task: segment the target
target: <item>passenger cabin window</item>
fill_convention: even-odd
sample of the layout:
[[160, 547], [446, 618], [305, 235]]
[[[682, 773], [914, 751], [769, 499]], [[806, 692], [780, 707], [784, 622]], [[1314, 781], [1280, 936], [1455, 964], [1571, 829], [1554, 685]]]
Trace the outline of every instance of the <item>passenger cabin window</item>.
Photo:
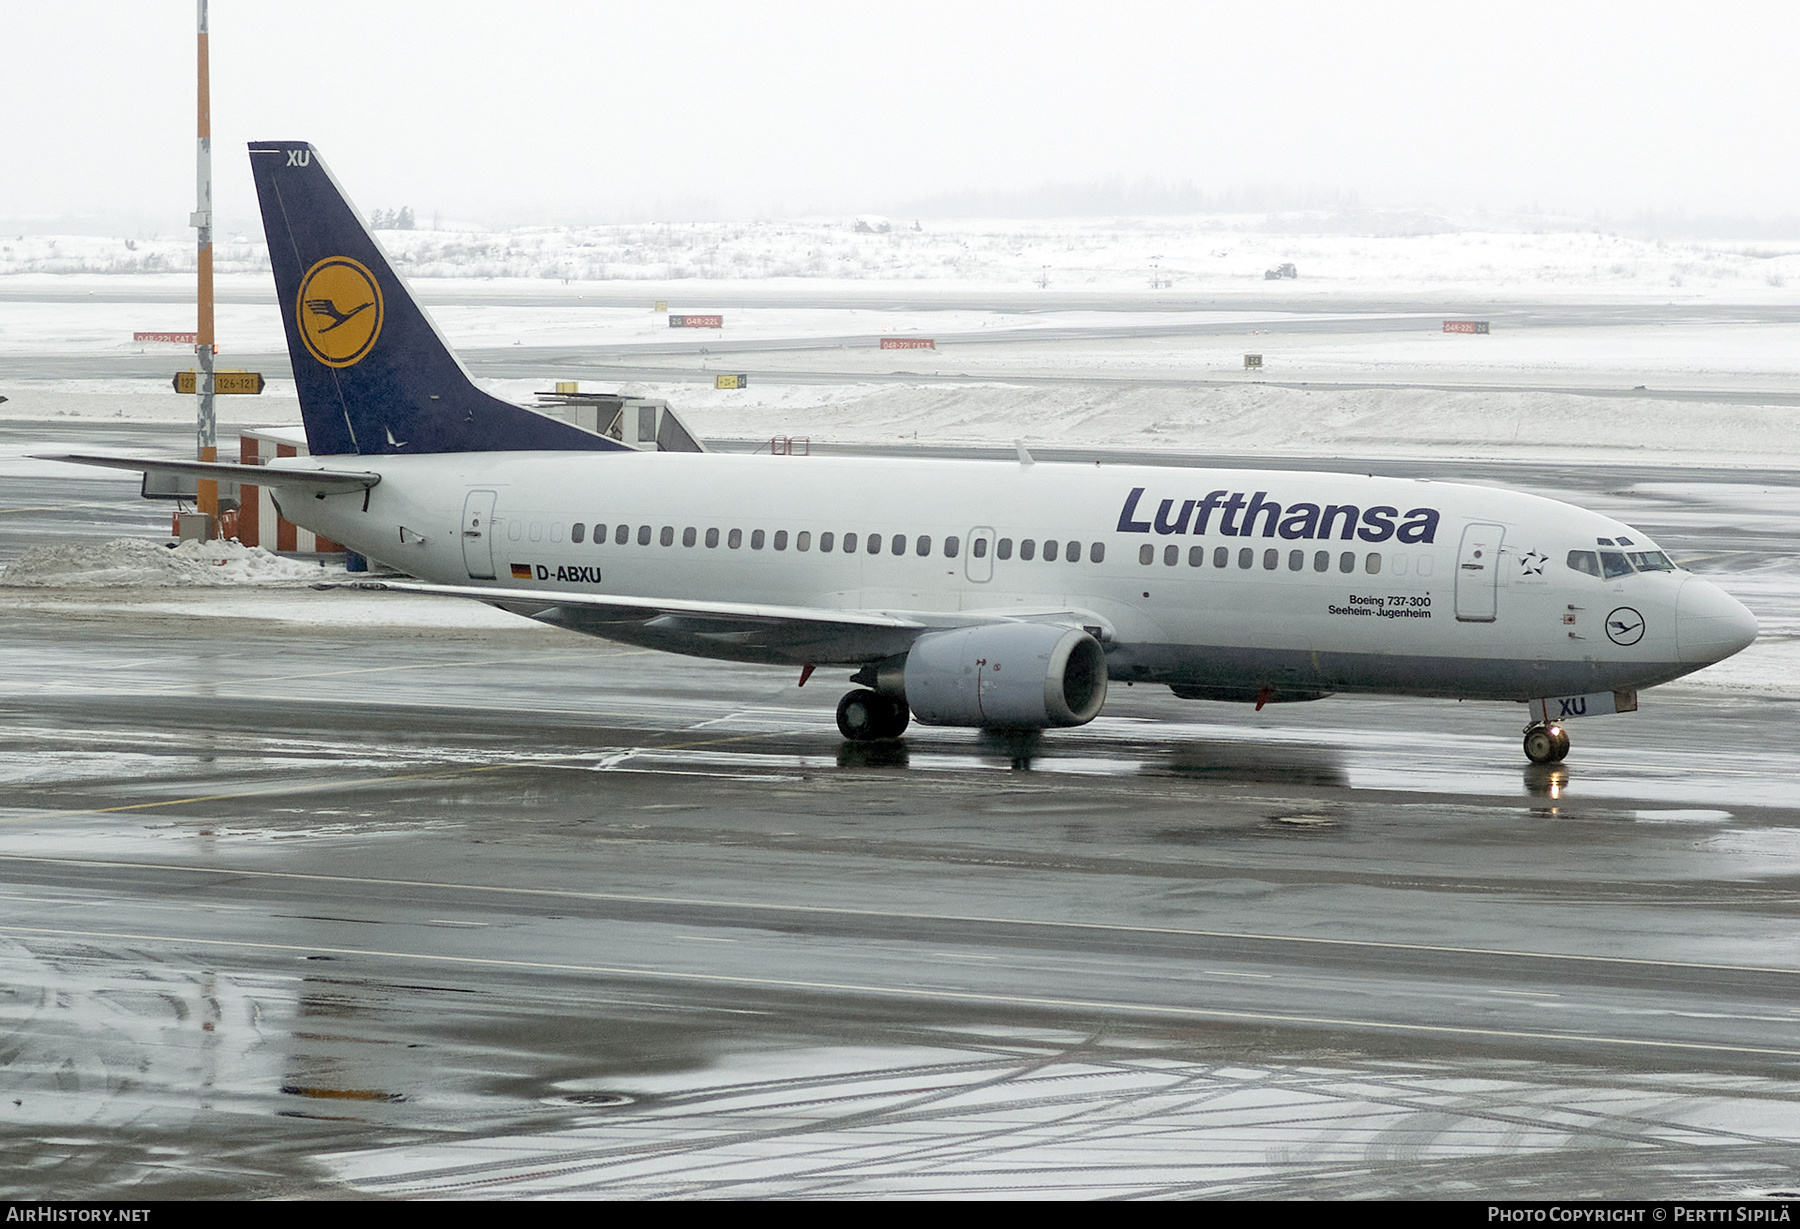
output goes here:
[[1264, 550], [1263, 559], [1263, 569], [1268, 570], [1276, 570], [1279, 563], [1280, 552], [1276, 549], [1271, 548]]
[[1593, 551], [1573, 550], [1568, 552], [1566, 563], [1570, 569], [1598, 578], [1601, 574], [1597, 553]]
[[972, 545], [972, 552], [975, 558], [984, 558], [987, 556], [988, 540], [984, 538], [978, 538]]
[[1339, 561], [1339, 571], [1346, 574], [1351, 573], [1355, 570], [1356, 557], [1354, 552], [1345, 551], [1341, 553]]
[[811, 550], [811, 542], [812, 536], [809, 531], [801, 531], [795, 535], [795, 547], [797, 551], [805, 552]]
[[697, 531], [695, 527], [687, 527], [683, 529], [682, 538], [682, 546], [691, 548], [696, 545], [697, 539]]
[[661, 530], [659, 538], [660, 544], [665, 547], [673, 545], [675, 533], [673, 526], [664, 526]]
[[1090, 544], [1089, 551], [1089, 561], [1097, 564], [1103, 562], [1105, 557], [1105, 544], [1097, 541]]
[[955, 536], [947, 536], [944, 541], [944, 557], [952, 560], [958, 556], [960, 545], [959, 539]]
[[834, 547], [835, 535], [832, 531], [824, 531], [819, 536], [819, 550], [823, 553], [828, 553], [832, 551]]
[[759, 529], [752, 531], [750, 541], [751, 550], [759, 550], [763, 549], [765, 541], [765, 531]]
[[1293, 550], [1289, 552], [1288, 563], [1288, 570], [1298, 572], [1303, 570], [1305, 562], [1305, 552], [1301, 550]]
[[903, 534], [896, 534], [892, 536], [891, 547], [891, 554], [895, 556], [905, 555], [907, 536]]
[[570, 533], [570, 541], [575, 544], [579, 544], [584, 541], [585, 531], [585, 525], [581, 523], [577, 523], [571, 526]]
[[1197, 568], [1203, 566], [1205, 558], [1205, 547], [1196, 545], [1190, 548], [1188, 554], [1188, 566]]
[[929, 535], [921, 535], [917, 537], [915, 544], [915, 554], [921, 557], [926, 557], [930, 555], [931, 547], [931, 539]]
[[1382, 566], [1382, 555], [1378, 552], [1370, 552], [1365, 557], [1365, 571], [1371, 575], [1380, 573]]
[[605, 543], [607, 536], [607, 526], [602, 523], [596, 523], [593, 528], [593, 542], [597, 545]]
[[1251, 548], [1246, 547], [1239, 550], [1237, 564], [1240, 569], [1250, 569], [1253, 565], [1255, 551]]
[[1229, 552], [1228, 548], [1221, 546], [1214, 549], [1213, 556], [1213, 566], [1216, 568], [1224, 568], [1228, 566]]
[[788, 544], [789, 536], [787, 531], [786, 530], [776, 531], [773, 537], [773, 546], [776, 551], [786, 551]]
[[616, 526], [614, 538], [615, 544], [624, 545], [629, 542], [630, 534], [630, 527], [625, 524], [620, 524]]
[[[1011, 558], [1013, 550], [1013, 541], [1009, 538], [1001, 538], [998, 542], [996, 548], [996, 557], [1003, 561]], [[1145, 558], [1145, 562], [1150, 561]]]
[[733, 550], [740, 549], [742, 544], [742, 529], [732, 528], [727, 535], [727, 542], [728, 548]]
[[1019, 558], [1024, 561], [1030, 561], [1035, 557], [1036, 547], [1036, 541], [1032, 539], [1022, 539], [1019, 544]]
[[652, 536], [652, 527], [648, 525], [641, 525], [638, 530], [637, 537], [638, 544], [642, 546], [646, 546], [650, 544]]
[[858, 536], [855, 532], [852, 532], [843, 534], [843, 542], [842, 549], [844, 553], [855, 553], [857, 548]]
[[706, 530], [704, 542], [707, 548], [717, 548], [720, 540], [720, 531], [715, 527], [711, 527]]
[[1329, 571], [1330, 561], [1330, 555], [1328, 551], [1316, 551], [1314, 557], [1313, 568], [1316, 573], [1323, 573]]
[[882, 541], [882, 536], [879, 534], [870, 534], [867, 538], [867, 553], [875, 555], [880, 553]]
[[1043, 559], [1047, 562], [1053, 562], [1057, 560], [1059, 552], [1059, 544], [1057, 540], [1049, 539], [1043, 543]]
[[1180, 554], [1179, 547], [1171, 543], [1164, 548], [1164, 556], [1163, 561], [1166, 566], [1174, 566], [1178, 563]]
[[1155, 555], [1155, 547], [1149, 543], [1145, 543], [1140, 546], [1139, 557], [1140, 564], [1147, 565], [1153, 563]]

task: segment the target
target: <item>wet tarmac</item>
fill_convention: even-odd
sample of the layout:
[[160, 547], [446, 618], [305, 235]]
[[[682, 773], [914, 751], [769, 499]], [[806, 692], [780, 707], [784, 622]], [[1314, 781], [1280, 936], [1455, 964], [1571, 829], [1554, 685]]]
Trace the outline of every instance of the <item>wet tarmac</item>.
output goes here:
[[[1781, 653], [1794, 639], [1793, 509], [1774, 475], [1647, 473], [1590, 466], [1566, 477], [1750, 600], [1768, 632], [1760, 686], [1682, 683], [1647, 693], [1640, 713], [1572, 725], [1575, 753], [1554, 769], [1524, 764], [1513, 706], [1346, 699], [1252, 711], [1119, 686], [1092, 726], [1025, 740], [915, 727], [897, 746], [846, 748], [831, 722], [842, 679], [687, 661], [538, 628], [396, 614], [369, 592], [0, 589], [0, 953], [7, 1197], [1157, 1195], [1731, 1198], [1800, 1185], [1800, 731]], [[7, 506], [45, 509], [0, 517], [0, 558], [45, 533], [106, 535], [145, 506], [116, 481], [21, 503], [10, 479]]]

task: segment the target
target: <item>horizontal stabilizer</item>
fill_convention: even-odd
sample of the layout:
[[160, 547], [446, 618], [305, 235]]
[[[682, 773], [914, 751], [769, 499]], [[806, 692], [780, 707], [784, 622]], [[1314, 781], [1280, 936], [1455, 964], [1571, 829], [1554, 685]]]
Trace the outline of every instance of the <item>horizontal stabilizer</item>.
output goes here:
[[171, 473], [191, 477], [264, 486], [338, 490], [367, 489], [379, 484], [382, 475], [373, 472], [255, 465], [165, 459], [117, 457], [81, 454], [37, 455], [33, 459], [79, 464], [147, 473]]

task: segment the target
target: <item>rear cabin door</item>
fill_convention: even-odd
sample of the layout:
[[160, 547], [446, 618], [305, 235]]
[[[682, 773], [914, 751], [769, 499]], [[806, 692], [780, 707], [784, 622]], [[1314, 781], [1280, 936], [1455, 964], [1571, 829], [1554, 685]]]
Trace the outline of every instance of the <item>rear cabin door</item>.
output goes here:
[[466, 498], [462, 524], [462, 540], [466, 569], [470, 579], [493, 579], [495, 575], [493, 560], [493, 536], [491, 531], [496, 495], [495, 491], [473, 490]]
[[965, 553], [965, 574], [970, 581], [980, 583], [989, 582], [993, 573], [994, 530], [990, 527], [977, 527], [969, 530]]
[[1468, 622], [1495, 622], [1500, 553], [1504, 535], [1504, 526], [1486, 523], [1471, 523], [1465, 528], [1460, 545], [1455, 587], [1456, 620]]

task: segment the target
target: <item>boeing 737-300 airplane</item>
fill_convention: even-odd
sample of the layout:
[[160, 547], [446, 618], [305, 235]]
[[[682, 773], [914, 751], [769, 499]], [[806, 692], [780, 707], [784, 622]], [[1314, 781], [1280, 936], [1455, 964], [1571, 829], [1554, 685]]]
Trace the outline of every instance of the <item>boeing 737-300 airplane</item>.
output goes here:
[[388, 587], [476, 598], [577, 632], [710, 659], [855, 672], [837, 718], [846, 739], [896, 738], [914, 717], [932, 725], [1024, 729], [1083, 725], [1102, 711], [1109, 680], [1165, 684], [1183, 698], [1262, 704], [1355, 693], [1528, 703], [1525, 754], [1541, 764], [1567, 755], [1566, 718], [1635, 709], [1639, 691], [1717, 662], [1752, 643], [1758, 625], [1740, 602], [1678, 566], [1642, 532], [1604, 516], [1542, 497], [1465, 485], [1314, 472], [1184, 469], [1002, 462], [646, 452], [479, 391], [309, 143], [273, 140], [249, 146], [310, 454], [259, 466], [81, 456], [61, 460], [200, 475], [271, 487], [285, 518], [422, 580]]

